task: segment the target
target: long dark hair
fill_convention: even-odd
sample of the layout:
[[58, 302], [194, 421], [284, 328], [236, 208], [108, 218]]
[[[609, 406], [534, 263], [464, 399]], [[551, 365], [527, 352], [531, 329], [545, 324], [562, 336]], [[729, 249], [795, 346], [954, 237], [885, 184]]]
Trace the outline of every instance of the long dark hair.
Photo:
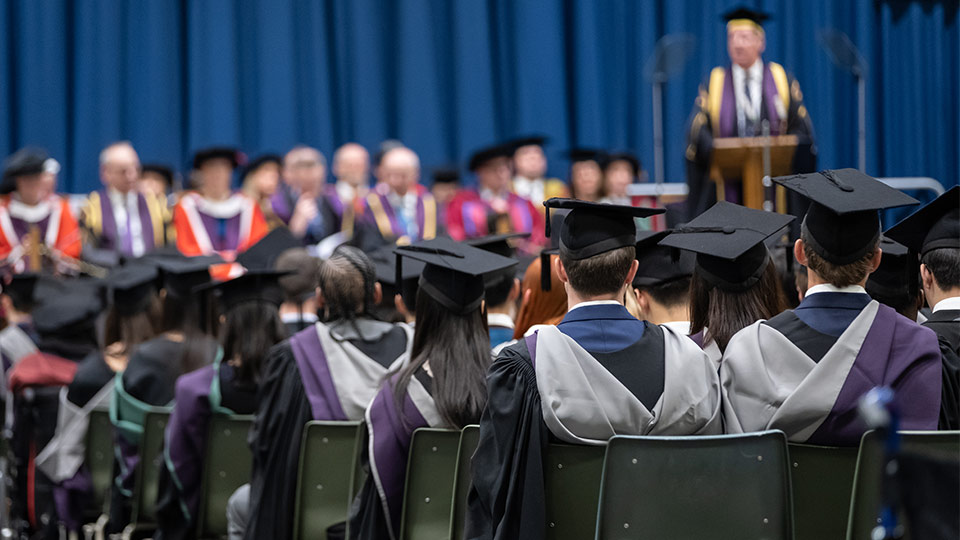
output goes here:
[[743, 328], [761, 319], [768, 319], [778, 314], [786, 309], [786, 301], [775, 266], [768, 260], [760, 280], [750, 288], [741, 292], [728, 292], [716, 287], [711, 287], [695, 269], [690, 286], [691, 335], [705, 330], [704, 344], [712, 338], [723, 352], [734, 334]]
[[285, 330], [275, 305], [264, 302], [247, 302], [236, 306], [225, 314], [226, 319], [220, 330], [220, 342], [224, 352], [223, 361], [235, 360], [240, 364], [235, 367], [236, 383], [241, 385], [258, 384], [260, 379], [261, 366], [271, 347], [285, 338]]
[[432, 394], [440, 416], [448, 426], [458, 428], [478, 421], [486, 403], [486, 373], [492, 361], [488, 330], [484, 311], [480, 308], [465, 314], [457, 314], [444, 307], [421, 289], [417, 293], [416, 324], [410, 362], [398, 371], [394, 395], [402, 420], [403, 403], [410, 380], [423, 365], [428, 362], [432, 377]]
[[159, 299], [154, 299], [145, 310], [132, 314], [122, 315], [113, 305], [105, 317], [103, 347], [119, 342], [122, 343], [124, 351], [128, 354], [137, 345], [154, 337], [158, 332], [160, 325], [161, 308]]
[[182, 352], [180, 360], [179, 373], [184, 374], [195, 370], [208, 364], [212, 361], [210, 354], [210, 344], [212, 340], [208, 334], [201, 330], [201, 313], [199, 302], [193, 297], [187, 297], [167, 292], [162, 297], [162, 312], [160, 333], [175, 332], [182, 333], [184, 338]]

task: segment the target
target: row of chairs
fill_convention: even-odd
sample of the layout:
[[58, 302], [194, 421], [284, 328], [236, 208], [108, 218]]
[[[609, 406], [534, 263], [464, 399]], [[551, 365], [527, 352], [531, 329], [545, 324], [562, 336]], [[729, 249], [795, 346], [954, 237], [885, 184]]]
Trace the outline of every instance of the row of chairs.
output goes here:
[[[551, 444], [544, 463], [548, 537], [552, 540], [581, 539], [672, 538], [869, 539], [878, 519], [883, 442], [873, 431], [865, 435], [859, 448], [838, 448], [788, 443], [781, 431], [705, 437], [613, 437], [605, 447]], [[477, 425], [458, 430], [417, 429], [411, 443], [400, 538], [462, 540], [471, 461], [478, 439]], [[294, 516], [294, 539], [326, 539], [327, 528], [344, 521], [364, 478], [360, 462], [366, 427], [360, 422], [311, 422], [306, 424], [302, 440]], [[252, 418], [217, 415], [211, 420], [198, 519], [198, 538], [222, 538], [226, 533], [226, 501], [236, 488], [250, 480], [250, 454], [245, 440]], [[160, 410], [147, 413], [141, 456], [142, 468], [137, 472], [132, 521], [124, 536], [133, 537], [154, 528], [158, 470], [163, 463], [162, 442], [167, 416]], [[96, 495], [103, 505], [112, 479], [112, 428], [103, 415], [92, 415], [86, 452]], [[960, 432], [904, 432], [901, 442], [903, 450], [960, 462]]]

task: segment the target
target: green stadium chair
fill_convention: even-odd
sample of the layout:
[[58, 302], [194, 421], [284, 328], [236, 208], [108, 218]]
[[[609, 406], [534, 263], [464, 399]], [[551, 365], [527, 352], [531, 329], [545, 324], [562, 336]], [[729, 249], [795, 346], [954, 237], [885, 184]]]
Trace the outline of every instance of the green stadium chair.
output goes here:
[[793, 495], [794, 533], [795, 540], [819, 540], [844, 537], [846, 531], [858, 449], [797, 444], [789, 444], [791, 482]]
[[[847, 540], [870, 540], [872, 531], [878, 523], [881, 504], [881, 490], [882, 470], [884, 462], [884, 442], [879, 432], [871, 431], [863, 435], [857, 459], [847, 534]], [[901, 432], [901, 451], [956, 461], [960, 460], [960, 431], [922, 432]], [[909, 532], [903, 538], [909, 538]]]
[[468, 493], [471, 482], [471, 460], [479, 440], [479, 426], [475, 425], [465, 426], [461, 432], [458, 450], [458, 455], [456, 469], [454, 497], [452, 504], [452, 515], [450, 535], [451, 540], [463, 540], [464, 536], [465, 519]]
[[786, 436], [780, 430], [759, 433], [695, 437], [613, 437], [608, 444], [604, 466], [599, 518], [595, 538], [607, 540], [644, 538], [653, 540], [674, 539], [791, 539], [792, 535], [791, 497]]
[[433, 539], [438, 540], [448, 539], [450, 533], [456, 470], [461, 432], [457, 430], [420, 428], [415, 431], [412, 438], [407, 466], [400, 535], [401, 540]]
[[353, 497], [358, 489], [357, 464], [364, 439], [364, 423], [356, 422], [310, 421], [304, 428], [301, 447], [294, 517], [294, 538], [303, 540], [326, 539], [327, 527], [346, 520]]
[[84, 463], [91, 476], [93, 504], [99, 511], [106, 513], [113, 481], [114, 445], [113, 427], [107, 410], [92, 410], [88, 418], [89, 422], [85, 440], [85, 452]]
[[601, 480], [606, 446], [587, 446], [560, 444], [549, 444], [544, 462], [544, 475], [546, 507], [546, 536], [548, 540], [560, 540], [589, 539], [594, 535], [599, 504]]
[[252, 462], [252, 456], [246, 440], [253, 421], [253, 416], [214, 414], [211, 418], [208, 433], [201, 484], [201, 495], [197, 518], [197, 538], [221, 538], [227, 534], [226, 506], [229, 499], [236, 489], [250, 481]]
[[131, 511], [131, 522], [123, 531], [123, 539], [137, 538], [155, 529], [156, 523], [156, 508], [160, 468], [165, 466], [163, 454], [164, 434], [170, 415], [169, 409], [155, 407], [149, 409], [144, 416], [144, 429], [139, 450], [139, 464], [135, 473], [135, 480]]

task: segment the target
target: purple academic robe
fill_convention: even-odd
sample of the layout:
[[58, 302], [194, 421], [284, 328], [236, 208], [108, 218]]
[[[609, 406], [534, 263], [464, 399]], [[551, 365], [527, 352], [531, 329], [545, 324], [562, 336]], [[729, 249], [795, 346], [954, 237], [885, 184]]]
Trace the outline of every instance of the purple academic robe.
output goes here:
[[363, 220], [365, 224], [372, 230], [377, 230], [384, 242], [395, 242], [403, 238], [411, 242], [415, 242], [434, 238], [437, 234], [438, 215], [436, 202], [431, 194], [421, 186], [417, 186], [416, 235], [411, 237], [411, 229], [403, 221], [390, 203], [388, 196], [382, 188], [373, 191], [366, 197]]
[[[94, 212], [99, 212], [99, 216], [94, 217], [100, 224], [100, 232], [97, 238], [97, 248], [108, 250], [117, 251], [125, 255], [132, 255], [131, 247], [124, 247], [125, 242], [119, 236], [119, 229], [116, 222], [116, 217], [107, 190], [101, 189], [95, 193], [96, 204], [91, 204], [89, 211]], [[137, 206], [145, 253], [152, 251], [157, 245], [154, 225], [155, 219], [143, 194], [138, 194]], [[125, 246], [132, 246], [132, 240], [128, 238]], [[125, 232], [129, 236], [129, 226]], [[87, 221], [92, 217], [88, 216]]]

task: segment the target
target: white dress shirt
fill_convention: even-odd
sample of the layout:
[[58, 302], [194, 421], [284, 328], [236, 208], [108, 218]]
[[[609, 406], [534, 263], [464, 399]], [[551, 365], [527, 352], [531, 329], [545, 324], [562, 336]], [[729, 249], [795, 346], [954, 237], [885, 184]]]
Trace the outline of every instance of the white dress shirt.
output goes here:
[[108, 193], [117, 227], [117, 241], [122, 243], [124, 236], [127, 232], [128, 222], [130, 227], [129, 232], [131, 240], [131, 254], [135, 256], [143, 255], [145, 251], [145, 246], [139, 213], [138, 194], [135, 190], [131, 190], [124, 194], [110, 187]]
[[862, 294], [867, 294], [866, 290], [862, 287], [858, 285], [852, 285], [844, 287], [839, 287], [829, 284], [820, 284], [809, 288], [804, 295], [809, 296], [813, 294], [828, 292], [835, 293]]
[[[733, 64], [732, 70], [735, 98], [737, 107], [738, 125], [741, 131], [741, 136], [752, 136], [752, 133], [742, 133], [748, 123], [755, 123], [759, 121], [762, 101], [763, 62], [758, 58], [751, 67], [746, 70], [737, 64]], [[750, 97], [748, 97], [745, 84], [749, 75], [749, 85]]]
[[960, 310], [960, 297], [951, 297], [942, 300], [933, 306], [932, 310], [934, 312], [945, 310]]

